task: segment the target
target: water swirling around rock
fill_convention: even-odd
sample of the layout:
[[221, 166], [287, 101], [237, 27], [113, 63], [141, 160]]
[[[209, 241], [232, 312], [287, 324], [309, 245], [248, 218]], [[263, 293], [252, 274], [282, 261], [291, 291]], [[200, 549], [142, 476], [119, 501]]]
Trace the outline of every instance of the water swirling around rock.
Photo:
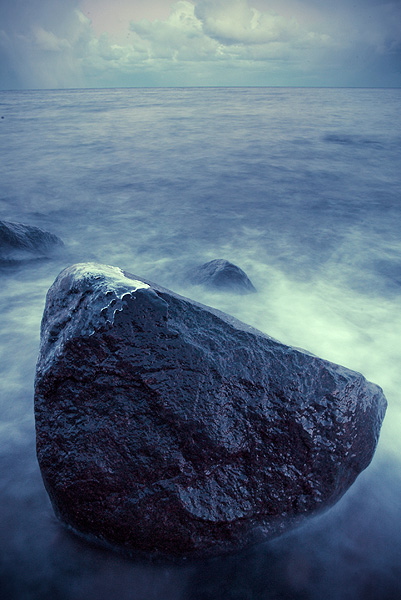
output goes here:
[[233, 551], [282, 533], [306, 517], [334, 504], [372, 460], [387, 403], [380, 388], [366, 381], [362, 375], [281, 343], [227, 315], [112, 267], [88, 263], [65, 268], [49, 291], [41, 331], [41, 349], [37, 368], [35, 405], [38, 458], [44, 481], [57, 515], [71, 528], [129, 552], [192, 557], [204, 557]]

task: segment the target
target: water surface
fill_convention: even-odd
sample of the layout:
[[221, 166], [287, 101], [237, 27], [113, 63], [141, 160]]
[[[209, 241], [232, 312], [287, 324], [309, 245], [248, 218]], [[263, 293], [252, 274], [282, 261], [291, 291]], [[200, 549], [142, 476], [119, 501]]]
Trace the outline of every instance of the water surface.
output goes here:
[[[401, 372], [401, 236], [401, 135], [398, 128], [401, 91], [391, 89], [204, 88], [200, 89], [149, 89], [0, 92], [1, 136], [0, 187], [0, 219], [40, 226], [63, 238], [66, 250], [54, 259], [0, 264], [1, 354], [0, 489], [0, 591], [8, 599], [187, 600], [268, 600], [272, 599], [392, 600], [401, 596], [401, 541], [399, 536], [401, 476]], [[382, 387], [390, 403], [375, 458], [336, 507], [288, 535], [235, 556], [181, 565], [158, 565], [128, 560], [85, 543], [63, 529], [53, 515], [36, 463], [33, 412], [33, 383], [45, 293], [61, 269], [70, 264], [89, 260], [115, 265], [229, 313], [276, 338], [363, 373]], [[185, 270], [215, 258], [226, 258], [246, 271], [259, 293], [248, 297], [212, 292], [186, 282]]]

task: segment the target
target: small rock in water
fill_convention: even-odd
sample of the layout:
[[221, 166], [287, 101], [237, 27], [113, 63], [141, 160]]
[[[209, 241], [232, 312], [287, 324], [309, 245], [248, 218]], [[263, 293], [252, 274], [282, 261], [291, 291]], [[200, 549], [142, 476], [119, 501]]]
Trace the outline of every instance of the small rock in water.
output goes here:
[[76, 532], [133, 554], [137, 552], [168, 556], [205, 557], [236, 550], [277, 535], [337, 501], [372, 460], [387, 404], [381, 389], [360, 374], [281, 343], [223, 313], [200, 304], [113, 267], [88, 263], [71, 266], [62, 272], [48, 292], [41, 330], [41, 345], [36, 378], [35, 401], [37, 453], [43, 479], [58, 517]]
[[238, 293], [248, 293], [257, 291], [244, 271], [237, 266], [224, 259], [216, 259], [197, 267], [193, 268], [188, 275], [189, 280], [194, 284], [201, 284], [222, 290], [234, 291]]
[[29, 260], [49, 257], [58, 249], [63, 246], [63, 242], [55, 235], [37, 227], [14, 222], [0, 221], [0, 262], [11, 262]]

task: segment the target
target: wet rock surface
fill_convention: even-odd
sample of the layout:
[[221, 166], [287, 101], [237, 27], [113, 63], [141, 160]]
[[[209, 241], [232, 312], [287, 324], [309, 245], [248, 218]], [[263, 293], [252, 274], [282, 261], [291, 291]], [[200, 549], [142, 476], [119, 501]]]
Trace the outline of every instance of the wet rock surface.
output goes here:
[[63, 246], [62, 240], [55, 235], [38, 227], [17, 223], [5, 221], [0, 221], [0, 262], [7, 263], [18, 262], [49, 257]]
[[201, 557], [232, 551], [283, 532], [306, 517], [335, 503], [373, 457], [387, 403], [380, 388], [364, 379], [362, 375], [276, 341], [229, 316], [179, 296], [170, 291], [112, 267], [83, 263], [63, 270], [49, 291], [42, 326], [35, 394], [37, 453], [44, 482], [58, 517], [76, 531], [131, 553]]
[[239, 293], [253, 293], [257, 291], [244, 271], [232, 263], [224, 259], [216, 259], [192, 269], [188, 275], [189, 281], [194, 284], [201, 284], [207, 287]]

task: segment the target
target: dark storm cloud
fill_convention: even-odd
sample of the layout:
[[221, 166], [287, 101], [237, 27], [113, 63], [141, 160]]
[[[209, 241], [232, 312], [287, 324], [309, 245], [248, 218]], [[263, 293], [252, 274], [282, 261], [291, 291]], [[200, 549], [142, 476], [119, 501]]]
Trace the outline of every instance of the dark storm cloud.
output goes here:
[[22, 33], [27, 33], [32, 25], [40, 25], [45, 28], [52, 27], [60, 31], [62, 31], [71, 19], [71, 13], [73, 9], [78, 8], [80, 4], [80, 0], [7, 0], [1, 3], [0, 12], [1, 17], [0, 26], [1, 29]]
[[[60, 69], [60, 82], [63, 78], [63, 75], [75, 70], [71, 60], [72, 48], [71, 41], [77, 42], [77, 15], [75, 11], [79, 6], [79, 0], [15, 0], [0, 3], [0, 82], [3, 89], [26, 87], [42, 87], [46, 81], [57, 83], [57, 78], [53, 78], [56, 71]], [[63, 58], [60, 53], [65, 53]]]

